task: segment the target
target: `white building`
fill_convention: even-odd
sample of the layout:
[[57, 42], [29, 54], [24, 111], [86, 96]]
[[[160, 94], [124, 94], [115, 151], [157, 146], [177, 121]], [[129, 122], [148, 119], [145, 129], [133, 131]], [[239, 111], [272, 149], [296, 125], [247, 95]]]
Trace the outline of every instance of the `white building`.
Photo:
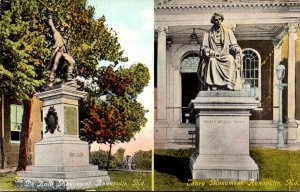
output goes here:
[[155, 7], [155, 91], [155, 148], [181, 148], [193, 146], [195, 126], [191, 117], [189, 117], [188, 106], [190, 100], [195, 98], [201, 87], [196, 73], [198, 64], [198, 56], [203, 32], [209, 30], [212, 25], [209, 20], [214, 12], [222, 12], [225, 18], [224, 24], [232, 28], [244, 54], [244, 77], [251, 85], [251, 94], [261, 99], [261, 106], [259, 111], [254, 111], [251, 117], [250, 128], [250, 144], [272, 144], [277, 143], [278, 101], [278, 93], [276, 71], [276, 67], [283, 58], [288, 58], [286, 75], [284, 82], [288, 83], [288, 87], [284, 89], [283, 98], [283, 117], [286, 124], [286, 143], [293, 143], [300, 142], [300, 103], [300, 39], [296, 39], [300, 34], [298, 29], [300, 18], [300, 1], [294, 0], [197, 0], [155, 0]]

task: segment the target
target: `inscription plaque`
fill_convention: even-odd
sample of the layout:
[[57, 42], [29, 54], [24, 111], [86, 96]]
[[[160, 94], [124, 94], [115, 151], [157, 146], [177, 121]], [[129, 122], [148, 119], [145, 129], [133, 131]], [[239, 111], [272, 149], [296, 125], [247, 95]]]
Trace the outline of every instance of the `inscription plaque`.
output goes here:
[[78, 118], [77, 109], [74, 107], [65, 106], [64, 109], [65, 129], [64, 133], [67, 135], [77, 135], [78, 133]]

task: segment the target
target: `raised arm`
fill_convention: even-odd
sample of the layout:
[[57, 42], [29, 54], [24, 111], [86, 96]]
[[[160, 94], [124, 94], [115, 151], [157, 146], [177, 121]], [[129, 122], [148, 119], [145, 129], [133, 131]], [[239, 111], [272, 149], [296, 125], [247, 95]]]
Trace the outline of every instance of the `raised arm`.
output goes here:
[[53, 33], [53, 35], [56, 31], [57, 33], [57, 31], [54, 25], [53, 20], [53, 13], [48, 13], [48, 23], [50, 26]]

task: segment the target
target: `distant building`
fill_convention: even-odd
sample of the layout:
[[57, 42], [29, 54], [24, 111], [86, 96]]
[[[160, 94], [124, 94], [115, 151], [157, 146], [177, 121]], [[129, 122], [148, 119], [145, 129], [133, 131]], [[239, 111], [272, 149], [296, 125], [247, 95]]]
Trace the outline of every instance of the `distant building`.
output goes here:
[[293, 143], [300, 142], [300, 95], [300, 37], [299, 23], [300, 19], [300, 2], [296, 0], [274, 1], [266, 0], [155, 0], [155, 130], [155, 148], [183, 148], [193, 146], [192, 141], [194, 137], [195, 126], [188, 110], [189, 102], [196, 97], [197, 93], [202, 89], [196, 73], [199, 60], [199, 54], [203, 33], [209, 30], [212, 25], [210, 19], [214, 12], [222, 12], [225, 18], [224, 24], [232, 28], [245, 56], [244, 61], [243, 72], [245, 79], [251, 86], [251, 94], [261, 101], [260, 110], [252, 112], [250, 124], [250, 144], [273, 144], [277, 142], [278, 104], [278, 93], [276, 71], [276, 67], [284, 57], [288, 59], [285, 81], [289, 85], [284, 90], [283, 107], [284, 120], [287, 126], [286, 137], [286, 143]]
[[[1, 97], [0, 108], [1, 108], [0, 113], [0, 119], [1, 125], [0, 123], [1, 146], [3, 142], [3, 145], [0, 149], [0, 167], [3, 168], [17, 166], [19, 155], [20, 138], [21, 136], [22, 119], [24, 111], [22, 104], [17, 103], [9, 100], [4, 97]], [[35, 96], [32, 101], [32, 107], [30, 119], [29, 142], [29, 155], [28, 160], [29, 164], [33, 164], [34, 158], [34, 143], [41, 140], [42, 136], [42, 128], [41, 107], [41, 103]]]

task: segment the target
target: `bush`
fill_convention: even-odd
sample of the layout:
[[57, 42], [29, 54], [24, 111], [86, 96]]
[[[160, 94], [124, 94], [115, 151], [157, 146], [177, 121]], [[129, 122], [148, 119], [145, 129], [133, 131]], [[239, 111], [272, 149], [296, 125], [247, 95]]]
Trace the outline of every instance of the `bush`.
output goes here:
[[135, 152], [132, 158], [132, 161], [134, 165], [135, 163], [135, 168], [141, 170], [151, 170], [152, 162], [152, 153], [151, 149], [150, 151], [144, 151], [138, 150], [140, 151]]
[[94, 151], [90, 152], [90, 162], [95, 165], [98, 165], [98, 169], [106, 169], [107, 164], [108, 152], [109, 151], [100, 150], [98, 151]]
[[[92, 164], [97, 165], [98, 165], [98, 169], [106, 169], [108, 157], [108, 151], [100, 150], [98, 151], [92, 151], [90, 154], [90, 160]], [[121, 148], [119, 148], [115, 154], [111, 155], [111, 159], [109, 169], [112, 169], [121, 168], [122, 166], [124, 155], [125, 149]]]

